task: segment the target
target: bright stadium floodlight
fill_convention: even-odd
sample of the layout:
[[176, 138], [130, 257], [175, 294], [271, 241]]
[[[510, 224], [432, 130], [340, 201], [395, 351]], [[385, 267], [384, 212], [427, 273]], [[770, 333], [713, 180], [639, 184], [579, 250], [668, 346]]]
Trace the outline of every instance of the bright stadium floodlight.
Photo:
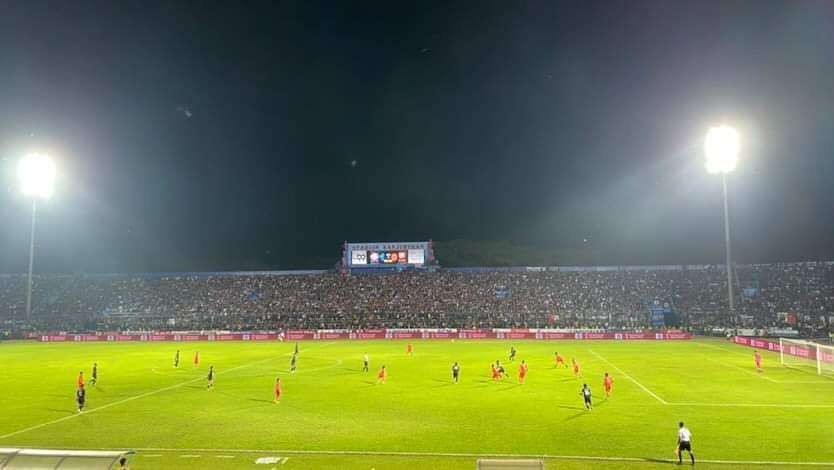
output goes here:
[[48, 156], [39, 154], [32, 154], [21, 159], [18, 166], [18, 175], [20, 182], [21, 190], [25, 195], [36, 198], [48, 199], [53, 193], [56, 170], [54, 163]]
[[723, 124], [722, 126], [714, 127], [709, 130], [706, 136], [704, 146], [706, 158], [706, 168], [709, 173], [714, 174], [725, 174], [734, 170], [737, 164], [740, 142], [739, 133], [734, 129]]
[[722, 178], [724, 215], [727, 285], [729, 314], [735, 322], [734, 309], [734, 298], [732, 282], [731, 250], [727, 183], [727, 174], [731, 172], [736, 168], [740, 146], [740, 135], [734, 128], [724, 125], [720, 126], [713, 127], [708, 131], [705, 139], [704, 148], [706, 159], [706, 170], [712, 174], [720, 174]]
[[49, 199], [53, 193], [56, 174], [56, 168], [54, 163], [48, 156], [40, 154], [32, 154], [21, 159], [18, 165], [18, 175], [22, 193], [32, 199], [32, 209], [28, 274], [26, 300], [26, 322], [30, 321], [31, 315], [32, 280], [34, 255], [34, 241], [36, 221], [37, 199]]

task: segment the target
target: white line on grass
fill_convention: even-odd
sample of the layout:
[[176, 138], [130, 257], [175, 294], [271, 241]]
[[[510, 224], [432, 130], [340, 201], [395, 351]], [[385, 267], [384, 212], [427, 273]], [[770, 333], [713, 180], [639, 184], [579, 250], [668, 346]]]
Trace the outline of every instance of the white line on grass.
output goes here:
[[714, 363], [730, 368], [736, 369], [740, 371], [774, 383], [780, 383], [782, 382], [771, 378], [764, 375], [760, 372], [756, 372], [745, 369], [739, 366], [722, 362], [708, 357], [707, 360]]
[[669, 405], [676, 406], [691, 406], [714, 407], [759, 407], [782, 408], [834, 408], [834, 404], [787, 404], [747, 403], [719, 403], [685, 402], [683, 403], [668, 403]]
[[[374, 451], [346, 450], [302, 450], [270, 449], [210, 449], [204, 448], [192, 449], [156, 448], [134, 448], [138, 452], [150, 451], [167, 452], [194, 452], [211, 453], [215, 452], [257, 454], [263, 453], [274, 454], [309, 455], [358, 455], [408, 457], [440, 457], [463, 458], [485, 458], [489, 457], [506, 458], [535, 458], [561, 460], [605, 461], [640, 462], [655, 462], [660, 461], [669, 463], [676, 462], [670, 459], [657, 459], [645, 457], [567, 455], [537, 454], [476, 453], [424, 452]], [[834, 466], [834, 462], [769, 461], [763, 460], [749, 461], [739, 460], [699, 459], [699, 462], [732, 465], [773, 465], [796, 466]]]
[[598, 358], [610, 366], [619, 373], [632, 382], [647, 393], [654, 398], [664, 405], [668, 405], [669, 403], [650, 390], [635, 379], [633, 378], [624, 371], [600, 355], [594, 351], [589, 349], [590, 352]]
[[[0, 440], [62, 422], [108, 408], [139, 399], [182, 387], [198, 381], [205, 380], [202, 376], [170, 386], [140, 394], [84, 411], [83, 413], [75, 413], [67, 416], [2, 435], [0, 435]], [[224, 370], [216, 373], [219, 375], [243, 368], [251, 366], [286, 356], [282, 355], [274, 356]], [[322, 347], [335, 343], [331, 343], [322, 344]]]

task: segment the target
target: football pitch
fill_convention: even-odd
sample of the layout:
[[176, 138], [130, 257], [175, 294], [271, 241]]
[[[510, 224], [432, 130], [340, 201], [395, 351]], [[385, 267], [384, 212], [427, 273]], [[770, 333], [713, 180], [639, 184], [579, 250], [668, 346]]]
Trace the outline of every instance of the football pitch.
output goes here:
[[[702, 339], [691, 341], [414, 341], [414, 356], [406, 355], [406, 341], [301, 342], [297, 373], [288, 373], [294, 343], [264, 342], [136, 343], [0, 343], [0, 446], [70, 449], [134, 449], [131, 469], [276, 468], [398, 469], [403, 468], [474, 469], [478, 457], [545, 458], [547, 468], [649, 469], [669, 467], [675, 458], [677, 423], [684, 420], [691, 431], [699, 468], [834, 468], [834, 380], [808, 371], [780, 367], [778, 355], [763, 351], [765, 372], [758, 375], [753, 366], [753, 350], [720, 340]], [[87, 411], [77, 414], [74, 398], [76, 378], [81, 369], [88, 381]], [[569, 361], [575, 357], [583, 368], [578, 380], [569, 369], [553, 367], [556, 350]], [[586, 382], [594, 392], [594, 410], [585, 411], [579, 391]], [[490, 364], [498, 359], [510, 375], [499, 383], [491, 379]], [[613, 397], [605, 400], [601, 381], [606, 371], [615, 379]], [[522, 386], [516, 377], [520, 360], [529, 362], [529, 376]], [[282, 403], [272, 403], [275, 377], [283, 379]], [[462, 367], [460, 384], [452, 383], [450, 368], [456, 360]], [[207, 391], [206, 375], [210, 364], [217, 372], [215, 388]], [[93, 362], [99, 363], [99, 383], [94, 387], [88, 384]], [[377, 372], [384, 363], [389, 371], [387, 383], [377, 384]], [[516, 362], [507, 362], [510, 345], [518, 349]], [[362, 372], [363, 354], [370, 355], [370, 372]], [[172, 366], [176, 349], [182, 351], [179, 369]], [[199, 368], [192, 364], [195, 351], [201, 355]]]

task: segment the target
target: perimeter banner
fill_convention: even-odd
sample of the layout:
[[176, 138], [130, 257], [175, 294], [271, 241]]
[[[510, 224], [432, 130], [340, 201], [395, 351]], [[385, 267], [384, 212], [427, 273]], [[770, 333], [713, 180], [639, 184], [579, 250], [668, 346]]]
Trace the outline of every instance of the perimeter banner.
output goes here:
[[[178, 333], [110, 334], [44, 334], [32, 337], [42, 342], [120, 342], [129, 341], [152, 342], [175, 341], [272, 341], [343, 340], [377, 340], [382, 339], [405, 340], [433, 339], [442, 340], [469, 339], [530, 340], [689, 340], [693, 338], [690, 333], [678, 331], [650, 331], [638, 333], [578, 332], [529, 329], [458, 330], [422, 329], [407, 330], [397, 329], [360, 331], [338, 330], [291, 330], [279, 333], [261, 332], [234, 333], [226, 332], [204, 333]], [[736, 342], [764, 349], [778, 351], [779, 345], [767, 341], [741, 337], [736, 337]]]

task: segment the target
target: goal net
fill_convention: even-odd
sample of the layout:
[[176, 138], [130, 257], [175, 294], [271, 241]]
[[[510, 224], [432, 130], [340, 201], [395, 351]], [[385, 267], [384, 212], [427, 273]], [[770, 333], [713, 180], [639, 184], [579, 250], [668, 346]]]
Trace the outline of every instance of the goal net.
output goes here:
[[808, 341], [784, 338], [780, 338], [780, 361], [783, 366], [807, 370], [821, 375], [826, 374], [834, 375], [834, 347]]

